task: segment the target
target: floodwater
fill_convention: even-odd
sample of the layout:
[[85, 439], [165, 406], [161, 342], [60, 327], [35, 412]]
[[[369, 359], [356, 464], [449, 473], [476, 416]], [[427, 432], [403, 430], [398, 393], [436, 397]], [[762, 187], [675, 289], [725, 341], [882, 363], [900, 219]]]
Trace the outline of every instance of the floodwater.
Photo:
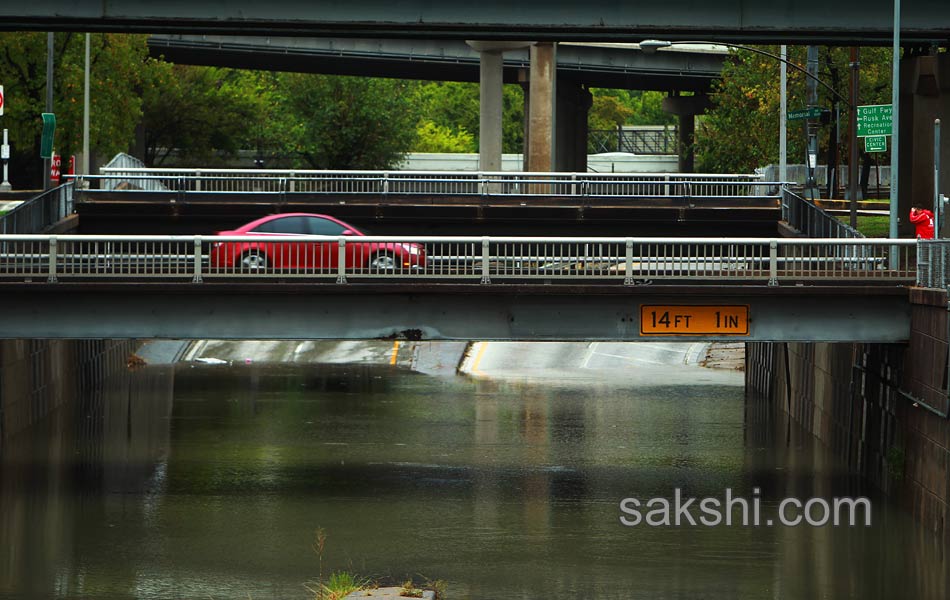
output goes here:
[[[946, 546], [874, 494], [871, 527], [623, 527], [619, 505], [625, 497], [672, 499], [677, 487], [687, 496], [723, 498], [725, 488], [750, 499], [759, 487], [765, 512], [786, 496], [826, 498], [869, 494], [807, 436], [747, 411], [742, 385], [681, 385], [655, 376], [650, 386], [620, 377], [589, 380], [496, 380], [428, 376], [389, 366], [249, 364], [177, 366], [172, 388], [108, 396], [92, 414], [86, 401], [9, 440], [0, 456], [0, 598], [130, 598], [273, 599], [313, 598], [305, 586], [338, 569], [381, 582], [445, 580], [450, 599], [662, 598], [947, 598]], [[321, 560], [313, 546], [318, 528], [327, 536]], [[148, 377], [151, 366], [131, 376]], [[79, 428], [84, 419], [100, 424]]]

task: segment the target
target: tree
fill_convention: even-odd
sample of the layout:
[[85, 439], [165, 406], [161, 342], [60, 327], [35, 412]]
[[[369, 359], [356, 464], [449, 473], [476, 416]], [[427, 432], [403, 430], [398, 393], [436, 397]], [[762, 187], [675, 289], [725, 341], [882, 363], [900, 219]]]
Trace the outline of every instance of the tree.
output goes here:
[[416, 134], [415, 126], [418, 120], [411, 109], [411, 85], [406, 81], [390, 79], [379, 79], [287, 73], [280, 76], [282, 110], [287, 111], [291, 124], [288, 132], [287, 149], [304, 160], [309, 167], [319, 169], [383, 169], [395, 166], [411, 146]]
[[256, 141], [263, 138], [263, 130], [270, 121], [265, 120], [268, 112], [268, 89], [254, 72], [215, 68], [174, 65], [160, 61], [151, 61], [143, 94], [144, 106], [145, 154], [142, 158], [148, 166], [162, 165], [173, 151], [177, 152], [176, 166], [212, 166], [236, 154], [239, 149], [254, 146]]
[[[90, 146], [93, 153], [102, 156], [109, 156], [129, 148], [142, 113], [139, 88], [147, 55], [146, 36], [121, 34], [93, 34], [91, 38], [90, 125]], [[5, 106], [3, 126], [10, 130], [11, 155], [11, 182], [16, 187], [42, 187], [44, 177], [39, 150], [42, 123], [40, 115], [46, 109], [46, 47], [47, 37], [45, 33], [19, 32], [0, 34], [0, 78], [5, 88]], [[56, 151], [64, 157], [82, 150], [83, 92], [85, 38], [83, 34], [65, 32], [54, 35], [54, 112], [58, 118], [54, 142]]]
[[430, 121], [423, 121], [417, 127], [417, 137], [413, 148], [413, 152], [458, 153], [468, 153], [477, 151], [474, 136], [462, 126], [456, 131]]
[[[780, 61], [769, 57], [743, 50], [730, 52], [730, 59], [724, 62], [721, 80], [715, 86], [712, 96], [715, 106], [701, 119], [696, 138], [697, 157], [701, 171], [747, 173], [759, 167], [778, 162], [778, 144], [780, 109]], [[860, 78], [860, 104], [888, 103], [890, 63], [887, 48], [863, 48], [862, 52]], [[835, 77], [835, 73], [848, 73], [849, 52], [848, 48], [826, 48], [822, 54], [820, 78], [830, 85], [837, 84], [841, 87], [835, 91], [848, 98], [847, 77]], [[792, 110], [806, 106], [806, 76], [797, 70], [788, 69], [788, 107]], [[791, 121], [789, 125], [788, 152], [791, 162], [804, 162], [804, 146], [803, 122]], [[788, 61], [805, 68], [805, 47], [790, 47]], [[833, 95], [819, 85], [819, 105], [830, 108], [834, 103]], [[821, 127], [820, 143], [826, 147], [834, 127]], [[779, 53], [779, 47], [761, 46], [762, 50], [775, 54]], [[846, 125], [842, 125], [842, 139], [845, 139]], [[840, 107], [847, 114], [847, 105]]]

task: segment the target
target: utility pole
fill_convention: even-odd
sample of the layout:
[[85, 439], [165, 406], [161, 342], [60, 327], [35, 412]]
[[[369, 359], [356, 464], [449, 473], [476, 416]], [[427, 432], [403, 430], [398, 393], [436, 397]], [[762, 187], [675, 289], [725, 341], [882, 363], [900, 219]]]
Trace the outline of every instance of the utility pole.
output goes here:
[[[46, 113], [53, 113], [53, 84], [54, 34], [50, 31], [47, 35], [47, 59], [46, 82]], [[42, 178], [44, 190], [50, 189], [51, 184], [50, 175], [52, 158], [44, 158]]]
[[[814, 118], [808, 118], [806, 125], [807, 144], [806, 151], [806, 164], [807, 174], [806, 189], [810, 191], [810, 200], [814, 201], [818, 196], [816, 172], [817, 168], [818, 146], [817, 138], [819, 125]], [[807, 108], [812, 109], [818, 107], [817, 79], [818, 71], [818, 46], [808, 45], [807, 50], [807, 72], [809, 76], [806, 81], [807, 89]]]
[[850, 61], [849, 65], [851, 70], [849, 127], [849, 183], [850, 217], [849, 222], [852, 228], [857, 228], [857, 222], [858, 150], [858, 138], [856, 137], [859, 78], [859, 48], [852, 46], [850, 52]]
[[89, 175], [90, 157], [89, 158], [90, 147], [89, 143], [90, 129], [90, 34], [86, 32], [85, 39], [84, 93], [83, 134], [82, 156], [81, 175]]

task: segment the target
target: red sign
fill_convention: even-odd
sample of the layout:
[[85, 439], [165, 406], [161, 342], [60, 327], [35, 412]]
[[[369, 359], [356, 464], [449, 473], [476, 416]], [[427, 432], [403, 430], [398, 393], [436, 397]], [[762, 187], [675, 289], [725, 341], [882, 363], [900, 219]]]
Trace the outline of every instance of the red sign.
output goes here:
[[3, 87], [4, 86], [0, 85], [0, 116], [4, 115], [3, 114], [4, 102], [4, 98]]
[[71, 176], [75, 175], [75, 167], [76, 159], [75, 155], [71, 155], [69, 160], [67, 174]]
[[61, 175], [60, 173], [61, 161], [61, 157], [57, 154], [53, 154], [51, 161], [50, 181], [52, 182], [59, 183]]

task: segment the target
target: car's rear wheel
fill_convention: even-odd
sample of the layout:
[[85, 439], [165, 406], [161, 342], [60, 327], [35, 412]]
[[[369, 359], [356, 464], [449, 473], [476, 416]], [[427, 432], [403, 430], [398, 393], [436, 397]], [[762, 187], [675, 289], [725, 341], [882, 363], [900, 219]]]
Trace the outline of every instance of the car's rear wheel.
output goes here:
[[391, 253], [385, 252], [380, 252], [372, 256], [369, 261], [368, 266], [371, 271], [391, 271], [396, 269], [398, 263], [395, 257]]
[[267, 269], [269, 265], [269, 262], [265, 254], [256, 251], [248, 251], [241, 256], [240, 264], [243, 270], [250, 271], [258, 271]]

